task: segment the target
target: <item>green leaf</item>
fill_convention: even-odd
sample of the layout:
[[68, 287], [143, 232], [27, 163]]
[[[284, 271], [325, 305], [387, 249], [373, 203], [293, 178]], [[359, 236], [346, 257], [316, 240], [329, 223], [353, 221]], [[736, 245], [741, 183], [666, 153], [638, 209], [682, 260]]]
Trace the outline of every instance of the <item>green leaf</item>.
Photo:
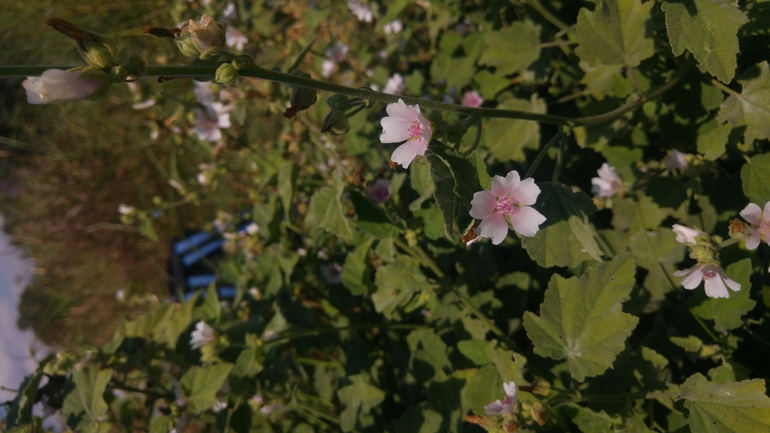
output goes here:
[[736, 328], [744, 324], [741, 317], [753, 309], [756, 304], [756, 301], [750, 299], [750, 291], [751, 287], [750, 278], [752, 271], [751, 260], [747, 258], [728, 266], [725, 270], [730, 277], [741, 285], [741, 290], [737, 292], [730, 291], [730, 295], [728, 299], [718, 299], [706, 297], [704, 292], [698, 291], [699, 295], [690, 298], [693, 303], [700, 299], [700, 303], [692, 307], [692, 312], [705, 319], [714, 320], [718, 327], [728, 330]]
[[348, 377], [353, 383], [338, 390], [337, 395], [341, 403], [346, 406], [340, 415], [340, 427], [344, 433], [365, 428], [374, 425], [374, 417], [370, 413], [372, 409], [380, 404], [385, 398], [385, 393], [376, 387], [365, 382], [362, 375], [356, 375]]
[[678, 269], [674, 265], [684, 257], [685, 245], [676, 241], [676, 236], [671, 229], [661, 227], [652, 232], [646, 231], [641, 231], [629, 239], [629, 247], [634, 256], [637, 266], [647, 270], [648, 274], [645, 278], [643, 286], [651, 295], [651, 300], [658, 301], [663, 299], [666, 293], [672, 290], [673, 273]]
[[254, 376], [263, 370], [262, 361], [262, 352], [261, 343], [258, 337], [254, 334], [246, 334], [246, 348], [242, 350], [236, 360], [232, 373], [233, 377], [246, 378]]
[[149, 433], [168, 433], [170, 424], [168, 416], [155, 416], [152, 420], [150, 427]]
[[61, 415], [70, 427], [75, 430], [95, 431], [104, 420], [108, 407], [103, 395], [112, 376], [112, 369], [105, 369], [100, 371], [93, 364], [83, 369], [73, 371], [67, 386], [67, 393], [61, 409]]
[[190, 410], [197, 414], [210, 408], [216, 402], [216, 395], [226, 380], [230, 372], [233, 368], [233, 364], [224, 363], [201, 367], [193, 366], [185, 373], [180, 380], [180, 387], [185, 397], [187, 397], [187, 403]]
[[[492, 31], [484, 33], [484, 44], [482, 54], [478, 61], [480, 65], [496, 67], [496, 75], [502, 76], [526, 70], [540, 55], [540, 28], [529, 20], [513, 22], [510, 26], [497, 31]], [[511, 41], [515, 41], [515, 49], [511, 49]]]
[[766, 202], [770, 201], [770, 153], [764, 153], [752, 157], [748, 162], [744, 164], [741, 170], [741, 176], [743, 192], [748, 197], [751, 202], [756, 203], [762, 208]]
[[182, 305], [173, 304], [172, 313], [170, 318], [164, 327], [160, 328], [153, 338], [156, 342], [164, 343], [168, 347], [175, 348], [180, 335], [189, 327], [193, 319], [193, 313], [199, 294], [195, 294], [192, 298], [186, 301]]
[[407, 337], [407, 342], [411, 353], [410, 360], [410, 369], [417, 380], [423, 383], [428, 381], [441, 372], [445, 373], [452, 370], [452, 365], [447, 356], [447, 346], [433, 330], [429, 329], [418, 329], [411, 332]]
[[728, 121], [734, 128], [745, 127], [743, 143], [747, 146], [757, 140], [770, 138], [770, 67], [767, 61], [763, 61], [746, 70], [738, 81], [742, 86], [741, 94], [731, 94], [720, 106], [718, 118], [721, 122]]
[[139, 233], [146, 237], [154, 242], [158, 242], [159, 239], [152, 223], [151, 219], [145, 217], [141, 219], [138, 229], [139, 229]]
[[512, 351], [496, 347], [495, 341], [487, 343], [485, 351], [489, 359], [494, 363], [501, 378], [505, 382], [514, 381], [519, 387], [530, 384], [524, 377], [525, 367], [527, 360], [523, 355], [517, 354]]
[[723, 155], [725, 151], [725, 147], [729, 140], [729, 135], [733, 127], [729, 123], [719, 124], [715, 118], [701, 125], [698, 129], [697, 146], [698, 152], [703, 155], [705, 159], [712, 161], [716, 160]]
[[333, 177], [334, 187], [322, 187], [312, 196], [309, 206], [308, 212], [305, 219], [305, 223], [311, 227], [319, 227], [343, 239], [350, 240], [353, 236], [353, 231], [350, 222], [346, 216], [346, 212], [341, 200], [344, 189], [343, 181], [337, 176]]
[[376, 311], [383, 314], [389, 319], [396, 319], [400, 317], [397, 308], [406, 306], [415, 295], [422, 291], [430, 292], [431, 288], [425, 277], [420, 270], [416, 260], [409, 256], [399, 255], [392, 264], [378, 267], [375, 277], [375, 284], [377, 291], [371, 296]]
[[620, 248], [625, 248], [632, 237], [641, 231], [657, 229], [660, 224], [669, 212], [661, 208], [653, 202], [651, 198], [644, 195], [640, 195], [637, 202], [630, 199], [623, 199], [613, 200], [613, 217], [612, 224], [615, 228], [617, 246]]
[[470, 203], [475, 193], [484, 189], [481, 184], [482, 181], [491, 185], [491, 180], [486, 171], [486, 165], [477, 157], [464, 158], [454, 151], [442, 146], [433, 146], [431, 149], [432, 153], [441, 159], [449, 168], [455, 182], [453, 190], [468, 211], [471, 209]]
[[455, 219], [459, 206], [459, 198], [454, 191], [456, 183], [450, 168], [446, 160], [433, 152], [429, 152], [426, 156], [430, 164], [430, 169], [431, 177], [435, 186], [434, 196], [437, 205], [441, 211], [444, 225], [444, 230], [445, 236], [449, 239], [453, 239], [455, 228]]
[[495, 75], [486, 70], [482, 70], [474, 74], [473, 81], [481, 96], [485, 99], [494, 99], [497, 94], [511, 85], [511, 81], [504, 77]]
[[500, 376], [495, 365], [488, 364], [469, 376], [461, 393], [462, 408], [465, 413], [469, 408], [476, 414], [485, 414], [484, 406], [496, 400], [501, 399], [505, 396], [503, 385], [503, 381]]
[[356, 246], [356, 248], [346, 256], [341, 277], [341, 283], [354, 295], [364, 295], [373, 289], [370, 266], [368, 260], [373, 239], [369, 239]]
[[716, 383], [708, 381], [702, 374], [696, 373], [682, 384], [680, 397], [685, 401], [684, 406], [689, 410], [688, 423], [693, 432], [714, 433], [738, 433], [770, 431], [770, 400], [765, 394], [765, 381], [761, 379], [746, 380], [738, 382]]
[[530, 312], [525, 312], [524, 325], [527, 334], [534, 344], [535, 353], [557, 359], [566, 358], [572, 377], [581, 382], [587, 377], [599, 375], [612, 365], [613, 360], [625, 347], [625, 341], [638, 322], [638, 317], [622, 312], [621, 302], [628, 299], [634, 280], [635, 266], [630, 254], [624, 253], [589, 270], [579, 278], [574, 277], [566, 279], [556, 274], [552, 277], [538, 316]]
[[573, 420], [582, 433], [601, 433], [615, 431], [617, 426], [621, 422], [621, 418], [618, 416], [611, 417], [605, 412], [603, 410], [597, 413], [587, 408], [578, 407], [578, 414], [573, 419]]
[[601, 262], [602, 260], [601, 256], [602, 254], [595, 238], [594, 237], [594, 232], [590, 225], [587, 222], [587, 218], [581, 219], [574, 215], [569, 217], [569, 224], [573, 235], [575, 236], [582, 246], [584, 251], [590, 255], [596, 261]]
[[733, 79], [737, 65], [736, 58], [739, 51], [737, 32], [748, 20], [736, 3], [728, 0], [688, 0], [679, 2], [665, 1], [662, 6], [665, 16], [667, 30], [672, 51], [675, 56], [681, 55], [685, 49], [693, 53], [702, 71], [707, 71], [724, 83], [729, 83]]
[[486, 352], [487, 341], [472, 339], [474, 340], [462, 340], [457, 343], [457, 348], [459, 352], [478, 366], [482, 366], [491, 362]]
[[615, 77], [619, 75], [624, 66], [620, 65], [610, 65], [592, 66], [583, 61], [578, 64], [586, 72], [580, 82], [586, 85], [587, 89], [591, 94], [596, 96], [606, 94], [610, 94]]
[[43, 376], [43, 365], [41, 365], [35, 373], [25, 377], [18, 390], [17, 394], [12, 401], [8, 409], [6, 419], [5, 428], [9, 431], [15, 427], [31, 423], [34, 415], [32, 413], [40, 382]]
[[537, 184], [541, 192], [534, 207], [545, 216], [548, 218], [544, 226], [567, 220], [573, 215], [578, 217], [589, 216], [596, 212], [597, 208], [593, 203], [592, 199], [580, 190], [574, 190], [567, 186], [557, 182], [545, 182]]
[[700, 352], [700, 351], [703, 346], [703, 341], [696, 337], [691, 335], [687, 337], [669, 337], [670, 341], [676, 345], [682, 348], [687, 352], [696, 353]]
[[222, 307], [216, 290], [215, 283], [209, 285], [206, 291], [206, 295], [203, 300], [202, 304], [194, 310], [194, 316], [195, 320], [202, 320], [209, 323], [216, 323], [220, 321]]
[[594, 11], [590, 11], [586, 8], [582, 8], [578, 15], [576, 31], [580, 45], [574, 50], [582, 61], [594, 66], [611, 65], [626, 65], [632, 67], [638, 66], [640, 62], [652, 56], [655, 51], [650, 14], [653, 3], [647, 2], [643, 3], [639, 0], [602, 0]]
[[299, 166], [293, 163], [285, 163], [278, 169], [277, 182], [278, 189], [285, 215], [289, 215], [291, 210], [297, 181], [299, 173]]
[[431, 166], [428, 164], [421, 164], [419, 161], [410, 165], [410, 186], [421, 196], [409, 204], [409, 210], [413, 212], [421, 208], [422, 204], [429, 198], [432, 197], [435, 191], [435, 185], [431, 177]]
[[173, 314], [174, 305], [169, 303], [158, 306], [146, 313], [131, 321], [127, 322], [123, 325], [126, 337], [150, 338], [154, 335], [162, 333], [167, 326]]
[[526, 250], [530, 257], [537, 262], [539, 266], [547, 267], [560, 266], [573, 267], [586, 260], [590, 260], [591, 256], [586, 252], [584, 247], [575, 235], [568, 221], [561, 221], [555, 224], [550, 225], [538, 231], [535, 236], [530, 238], [522, 237], [522, 245]]
[[356, 223], [361, 230], [377, 238], [383, 239], [396, 237], [402, 233], [402, 229], [391, 221], [382, 209], [376, 206], [357, 191], [351, 191], [349, 196], [354, 206], [357, 217]]
[[[524, 149], [538, 149], [540, 145], [540, 128], [538, 122], [516, 119], [490, 119], [486, 124], [486, 130], [483, 136], [483, 143], [497, 160], [503, 162], [512, 161], [525, 162]], [[502, 97], [498, 108], [544, 114], [546, 110], [545, 102], [534, 93], [529, 101], [512, 97]]]

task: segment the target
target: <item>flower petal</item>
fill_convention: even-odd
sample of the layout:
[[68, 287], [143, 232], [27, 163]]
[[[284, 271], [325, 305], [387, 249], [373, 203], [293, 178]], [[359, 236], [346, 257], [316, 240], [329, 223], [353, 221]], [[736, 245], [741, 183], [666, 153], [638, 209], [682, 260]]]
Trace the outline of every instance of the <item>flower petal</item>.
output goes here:
[[716, 276], [710, 279], [706, 279], [705, 284], [705, 291], [706, 295], [712, 298], [728, 298], [729, 294], [723, 280], [720, 276]]
[[740, 213], [741, 216], [752, 225], [759, 225], [762, 216], [762, 212], [760, 208], [757, 204], [751, 203], [745, 207]]
[[411, 106], [406, 104], [400, 97], [396, 103], [388, 104], [386, 108], [388, 115], [397, 119], [410, 123], [415, 121], [419, 121], [418, 116], [420, 112], [418, 106]]
[[703, 265], [697, 265], [689, 270], [692, 271], [684, 278], [680, 281], [683, 287], [689, 290], [693, 290], [699, 286], [703, 278]]
[[409, 126], [411, 126], [411, 122], [407, 122], [393, 117], [386, 117], [381, 120], [381, 125], [383, 129], [383, 132], [380, 137], [380, 141], [383, 143], [401, 143], [412, 137], [409, 131]]
[[749, 237], [745, 241], [745, 246], [748, 250], [752, 250], [756, 249], [759, 245], [761, 240], [758, 229], [751, 229]]
[[523, 180], [513, 187], [510, 196], [513, 203], [524, 205], [534, 205], [538, 196], [541, 191], [539, 187], [535, 183], [533, 178], [528, 178]]
[[512, 398], [517, 397], [517, 387], [515, 383], [516, 382], [511, 381], [509, 382], [504, 383], [504, 390], [507, 396]]
[[509, 197], [513, 192], [516, 186], [520, 181], [519, 175], [517, 171], [513, 170], [504, 178], [500, 176], [495, 176], [492, 180], [491, 192], [497, 197]]
[[432, 138], [432, 134], [433, 132], [431, 128], [431, 124], [429, 120], [422, 115], [418, 109], [418, 118], [423, 127], [423, 138], [428, 142], [430, 142]]
[[495, 213], [482, 220], [476, 231], [479, 236], [491, 238], [494, 245], [498, 245], [504, 240], [507, 235], [509, 227], [504, 217], [501, 213]]
[[427, 149], [428, 142], [418, 139], [408, 141], [397, 148], [396, 149], [391, 156], [391, 160], [401, 165], [405, 168], [408, 168], [412, 161], [419, 155], [423, 155]]
[[485, 190], [486, 191], [480, 191], [475, 193], [471, 202], [472, 207], [469, 213], [473, 218], [480, 219], [488, 218], [492, 214], [497, 203], [496, 197], [489, 191]]
[[546, 221], [547, 218], [531, 207], [522, 207], [516, 209], [510, 217], [511, 223], [514, 229], [520, 236], [531, 237], [535, 235], [539, 229], [538, 226]]
[[506, 410], [506, 406], [502, 400], [497, 400], [493, 402], [488, 404], [484, 408], [486, 414], [491, 415], [502, 415], [507, 414]]
[[674, 224], [672, 227], [673, 232], [676, 234], [676, 240], [681, 243], [686, 244], [695, 244], [697, 243], [695, 238], [704, 233], [699, 230], [691, 228], [678, 224]]

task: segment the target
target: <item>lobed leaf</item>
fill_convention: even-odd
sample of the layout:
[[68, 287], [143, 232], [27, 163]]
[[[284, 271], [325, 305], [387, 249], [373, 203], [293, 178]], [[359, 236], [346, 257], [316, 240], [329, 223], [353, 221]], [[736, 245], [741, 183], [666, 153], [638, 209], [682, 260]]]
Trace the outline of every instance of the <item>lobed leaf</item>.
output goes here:
[[761, 379], [746, 380], [738, 382], [730, 382], [718, 383], [708, 381], [703, 375], [697, 373], [688, 378], [680, 387], [681, 392], [680, 399], [684, 401], [684, 406], [689, 410], [688, 423], [693, 432], [714, 433], [737, 433], [770, 431], [770, 400], [765, 393], [765, 381]]

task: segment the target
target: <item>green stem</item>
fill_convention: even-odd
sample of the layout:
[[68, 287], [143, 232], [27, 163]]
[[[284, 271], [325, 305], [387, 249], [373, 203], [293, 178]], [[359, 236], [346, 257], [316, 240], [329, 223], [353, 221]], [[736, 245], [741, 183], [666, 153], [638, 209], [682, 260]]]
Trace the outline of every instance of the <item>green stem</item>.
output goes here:
[[559, 150], [557, 156], [556, 165], [552, 177], [552, 182], [557, 183], [559, 178], [562, 165], [563, 164], [564, 154], [566, 148], [566, 144], [567, 140], [565, 135], [561, 135]]
[[[366, 89], [357, 89], [326, 82], [265, 69], [256, 66], [250, 69], [238, 71], [240, 76], [262, 79], [310, 88], [388, 104], [396, 102], [400, 99], [409, 104], [418, 105], [423, 108], [469, 115], [476, 114], [483, 118], [503, 118], [535, 121], [548, 124], [578, 126], [598, 125], [612, 121], [626, 113], [640, 107], [648, 100], [656, 98], [672, 88], [680, 81], [691, 65], [686, 62], [669, 81], [639, 101], [628, 103], [612, 111], [599, 115], [575, 118], [511, 110], [484, 108], [475, 108], [412, 97], [391, 95]], [[146, 77], [191, 78], [202, 80], [212, 80], [217, 68], [213, 66], [202, 67], [180, 66], [147, 66]], [[0, 77], [40, 76], [47, 69], [72, 69], [72, 66], [25, 66], [0, 66]]]
[[533, 175], [537, 168], [548, 151], [561, 137], [563, 135], [563, 131], [559, 130], [549, 141], [541, 150], [524, 176], [524, 179], [529, 178]]
[[365, 323], [339, 327], [318, 328], [311, 330], [301, 330], [297, 331], [291, 330], [275, 338], [265, 342], [265, 344], [269, 344], [280, 341], [319, 335], [325, 333], [332, 333], [350, 330], [368, 329], [377, 328], [382, 328], [398, 330], [411, 330], [428, 327], [426, 325], [420, 324], [377, 323]]
[[719, 81], [715, 79], [711, 79], [710, 84], [731, 95], [739, 97], [741, 96], [740, 93], [732, 89]]
[[544, 18], [557, 28], [562, 31], [567, 30], [569, 27], [563, 22], [542, 5], [539, 0], [522, 0], [522, 3], [526, 4], [534, 9]]

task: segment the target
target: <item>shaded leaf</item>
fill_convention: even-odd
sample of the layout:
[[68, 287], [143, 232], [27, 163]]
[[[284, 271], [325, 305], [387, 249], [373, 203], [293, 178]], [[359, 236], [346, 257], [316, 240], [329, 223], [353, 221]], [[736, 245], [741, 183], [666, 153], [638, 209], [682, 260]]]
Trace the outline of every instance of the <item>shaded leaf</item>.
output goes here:
[[748, 146], [756, 140], [770, 138], [770, 67], [766, 60], [746, 70], [738, 81], [742, 86], [741, 94], [732, 94], [719, 106], [718, 119], [722, 122], [727, 121], [735, 128], [745, 126], [744, 138], [743, 143]]
[[346, 256], [341, 277], [341, 283], [354, 295], [364, 295], [374, 288], [371, 279], [371, 272], [368, 259], [373, 239], [369, 239], [356, 246], [356, 248]]
[[684, 400], [684, 405], [689, 411], [688, 422], [692, 431], [708, 433], [737, 433], [770, 431], [770, 400], [765, 394], [765, 382], [761, 379], [748, 380], [737, 382], [716, 383], [708, 381], [703, 375], [697, 373], [685, 381], [680, 387], [681, 393], [680, 398]]
[[356, 223], [361, 230], [378, 238], [392, 238], [397, 236], [403, 231], [400, 227], [393, 223], [383, 210], [376, 206], [357, 191], [350, 191], [350, 199], [354, 205], [357, 218]]
[[[526, 70], [540, 55], [540, 28], [530, 21], [514, 21], [510, 26], [497, 31], [491, 31], [484, 34], [484, 42], [482, 54], [478, 61], [480, 65], [492, 66], [496, 68], [496, 74], [502, 76]], [[515, 41], [516, 45], [515, 50], [511, 50], [511, 41]]]
[[725, 147], [729, 140], [729, 135], [733, 127], [729, 123], [719, 124], [715, 118], [701, 125], [698, 129], [697, 146], [698, 152], [703, 155], [705, 159], [712, 161], [716, 160], [723, 155], [725, 151]]
[[216, 394], [222, 386], [233, 368], [233, 364], [225, 363], [221, 363], [202, 367], [194, 366], [189, 369], [182, 377], [179, 382], [181, 390], [186, 398], [189, 409], [195, 413], [199, 413], [208, 409], [216, 402]]
[[569, 217], [569, 223], [572, 233], [577, 239], [583, 247], [583, 251], [587, 253], [595, 260], [601, 262], [602, 260], [601, 256], [602, 254], [596, 241], [593, 230], [586, 220], [573, 215]]
[[67, 393], [61, 409], [61, 415], [69, 426], [74, 430], [92, 431], [98, 428], [98, 423], [103, 423], [108, 407], [103, 395], [112, 376], [112, 369], [105, 369], [100, 371], [93, 364], [83, 369], [73, 371], [71, 378], [67, 386]]
[[350, 221], [347, 219], [345, 209], [342, 203], [341, 197], [344, 191], [344, 186], [343, 181], [337, 176], [333, 177], [334, 185], [331, 187], [322, 187], [312, 196], [309, 206], [308, 212], [305, 219], [305, 223], [311, 227], [319, 227], [343, 239], [352, 239], [353, 233]]
[[586, 8], [581, 9], [578, 16], [576, 31], [580, 43], [575, 51], [582, 61], [594, 66], [611, 65], [624, 65], [635, 67], [654, 54], [654, 41], [652, 37], [652, 22], [649, 14], [654, 3], [648, 2], [643, 3], [639, 0], [602, 0], [594, 11], [590, 11]]
[[743, 165], [741, 172], [742, 187], [744, 194], [748, 197], [750, 201], [757, 204], [762, 208], [766, 202], [770, 201], [770, 154], [766, 153], [753, 156], [748, 162]]
[[543, 267], [562, 266], [573, 267], [586, 260], [590, 260], [591, 256], [586, 252], [584, 247], [575, 235], [568, 221], [560, 221], [555, 224], [551, 225], [539, 230], [533, 237], [522, 237], [522, 245], [526, 250], [530, 257]]
[[[516, 119], [490, 119], [486, 124], [486, 130], [483, 135], [483, 143], [497, 160], [502, 162], [513, 161], [522, 162], [526, 160], [523, 149], [538, 149], [540, 145], [540, 128], [538, 122]], [[501, 100], [498, 108], [544, 114], [546, 110], [545, 102], [534, 94], [529, 101], [511, 97], [505, 98]]]
[[340, 415], [340, 427], [342, 431], [347, 432], [361, 429], [373, 425], [374, 419], [370, 413], [372, 409], [380, 404], [385, 399], [385, 394], [381, 390], [374, 386], [366, 383], [362, 375], [355, 375], [350, 377], [352, 384], [338, 390], [337, 395], [340, 400], [346, 407]]
[[375, 277], [375, 284], [377, 291], [371, 296], [376, 311], [391, 319], [400, 317], [397, 308], [406, 306], [413, 297], [421, 291], [430, 291], [430, 286], [418, 266], [416, 260], [409, 256], [399, 255], [393, 263], [378, 268]]

